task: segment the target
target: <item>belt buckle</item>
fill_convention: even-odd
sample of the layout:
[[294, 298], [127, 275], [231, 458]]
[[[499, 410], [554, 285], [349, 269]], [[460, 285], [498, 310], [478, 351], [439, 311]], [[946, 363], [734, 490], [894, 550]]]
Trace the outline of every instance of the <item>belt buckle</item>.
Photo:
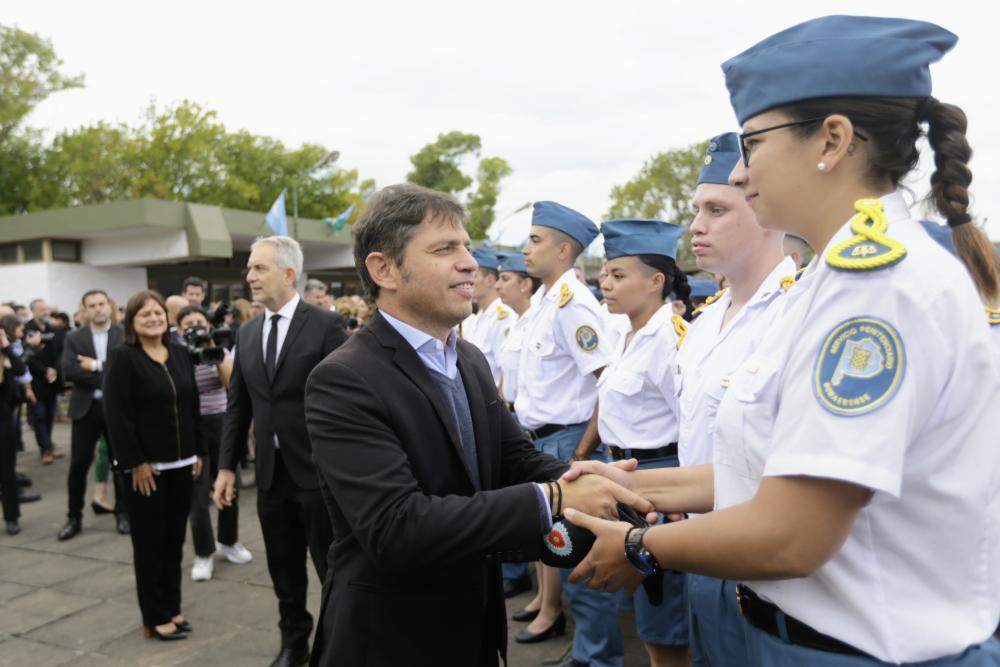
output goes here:
[[746, 616], [745, 605], [746, 601], [742, 593], [741, 588], [738, 584], [736, 590], [736, 600], [738, 609], [741, 616]]
[[534, 430], [530, 429], [525, 429], [524, 434], [528, 440], [533, 442], [538, 439], [536, 434]]

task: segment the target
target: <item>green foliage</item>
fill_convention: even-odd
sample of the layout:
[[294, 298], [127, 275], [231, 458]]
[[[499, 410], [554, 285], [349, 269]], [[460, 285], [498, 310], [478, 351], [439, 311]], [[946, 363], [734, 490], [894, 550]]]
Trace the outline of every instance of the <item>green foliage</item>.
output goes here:
[[[613, 186], [611, 193], [611, 207], [605, 216], [609, 219], [630, 217], [662, 220], [687, 227], [692, 219], [690, 204], [697, 187], [697, 179], [703, 164], [707, 141], [655, 154], [643, 164], [636, 176], [624, 184]], [[683, 264], [688, 263], [693, 259], [687, 233], [678, 248], [678, 261]]]
[[71, 88], [83, 87], [83, 75], [67, 76], [58, 71], [63, 62], [57, 57], [50, 41], [35, 34], [26, 32], [16, 27], [0, 25], [0, 142], [5, 142], [28, 114], [52, 93]]
[[481, 140], [478, 135], [453, 131], [445, 134], [439, 134], [437, 140], [425, 146], [409, 159], [415, 168], [406, 176], [409, 182], [458, 196], [465, 192], [469, 217], [467, 228], [471, 239], [484, 239], [495, 218], [495, 207], [500, 190], [500, 181], [512, 173], [511, 167], [504, 159], [497, 157], [485, 157], [479, 160], [475, 178], [462, 170], [462, 162], [480, 156]]

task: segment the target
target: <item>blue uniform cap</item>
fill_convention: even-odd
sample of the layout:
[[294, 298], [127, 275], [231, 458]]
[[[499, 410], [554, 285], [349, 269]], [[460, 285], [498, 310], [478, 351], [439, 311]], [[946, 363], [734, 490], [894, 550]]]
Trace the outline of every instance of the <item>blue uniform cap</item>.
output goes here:
[[740, 125], [750, 118], [775, 107], [802, 100], [827, 97], [928, 97], [931, 93], [930, 64], [936, 62], [958, 42], [956, 35], [932, 23], [907, 19], [854, 16], [828, 16], [804, 22], [769, 37], [722, 64], [733, 108]]
[[691, 288], [691, 298], [706, 298], [715, 294], [719, 291], [720, 287], [719, 283], [714, 280], [698, 278], [688, 278], [688, 283]]
[[920, 225], [925, 229], [930, 237], [952, 254], [956, 256], [956, 251], [953, 242], [951, 229], [948, 225], [926, 220], [919, 220]]
[[496, 252], [499, 262], [498, 272], [502, 272], [509, 271], [527, 274], [526, 264], [523, 253], [519, 252]]
[[677, 244], [685, 229], [679, 225], [653, 220], [618, 219], [604, 222], [601, 229], [604, 239], [606, 258], [610, 260], [620, 257], [647, 254], [661, 255], [676, 259]]
[[540, 201], [534, 203], [532, 218], [532, 224], [551, 228], [563, 232], [581, 244], [586, 249], [599, 233], [597, 226], [585, 216], [574, 210], [552, 201]]
[[729, 176], [740, 157], [740, 153], [738, 136], [734, 131], [716, 136], [709, 140], [702, 168], [698, 178], [697, 184], [708, 183], [727, 185]]
[[476, 260], [480, 268], [498, 270], [499, 262], [497, 255], [493, 251], [486, 248], [474, 248], [472, 251], [472, 255]]

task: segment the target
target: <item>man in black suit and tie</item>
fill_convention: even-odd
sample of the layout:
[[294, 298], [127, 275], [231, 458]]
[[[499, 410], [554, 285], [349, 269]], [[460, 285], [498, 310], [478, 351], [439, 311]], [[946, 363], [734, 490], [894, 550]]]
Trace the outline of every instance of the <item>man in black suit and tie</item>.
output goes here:
[[220, 452], [219, 471], [212, 494], [219, 508], [229, 505], [235, 496], [235, 467], [246, 444], [251, 419], [256, 439], [257, 511], [262, 528], [269, 570], [279, 605], [282, 647], [271, 667], [290, 667], [308, 662], [308, 642], [314, 621], [306, 609], [307, 575], [305, 554], [308, 550], [321, 582], [326, 576], [326, 557], [332, 538], [331, 524], [321, 496], [304, 417], [304, 386], [309, 373], [324, 358], [346, 340], [347, 334], [332, 312], [304, 303], [296, 291], [296, 282], [302, 271], [303, 255], [298, 242], [284, 235], [258, 239], [251, 248], [247, 278], [254, 301], [265, 306], [265, 314], [240, 327]]
[[[111, 305], [107, 294], [102, 290], [95, 289], [84, 293], [82, 303], [88, 319], [88, 325], [67, 334], [64, 342], [61, 363], [63, 377], [73, 384], [68, 413], [71, 420], [71, 456], [68, 477], [68, 521], [58, 532], [58, 540], [68, 540], [81, 532], [86, 481], [94, 456], [95, 448], [102, 434], [107, 440], [107, 432], [102, 401], [102, 386], [105, 364], [110, 352], [124, 342], [122, 326], [111, 323]], [[119, 534], [129, 534], [130, 526], [125, 502], [126, 490], [121, 471], [114, 469], [116, 523]], [[114, 445], [108, 438], [109, 454], [113, 460]], [[101, 506], [94, 504], [95, 513]]]
[[551, 483], [567, 469], [565, 464], [534, 449], [499, 398], [487, 360], [475, 346], [456, 337], [456, 326], [470, 315], [476, 262], [470, 253], [464, 210], [454, 197], [413, 185], [390, 186], [376, 195], [354, 227], [356, 270], [379, 309], [372, 321], [313, 371], [306, 388], [306, 416], [315, 459], [336, 536], [312, 661], [321, 667], [495, 667], [506, 652], [506, 627], [500, 562], [537, 560], [556, 506], [591, 506], [604, 516], [615, 516], [619, 499], [646, 513], [653, 505], [615, 484], [577, 484], [591, 475], [561, 485], [561, 495]]

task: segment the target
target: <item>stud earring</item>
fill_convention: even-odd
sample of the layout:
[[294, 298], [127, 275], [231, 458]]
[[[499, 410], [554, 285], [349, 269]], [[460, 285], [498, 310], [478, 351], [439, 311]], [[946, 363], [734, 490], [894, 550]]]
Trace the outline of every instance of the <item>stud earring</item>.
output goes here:
[[826, 165], [824, 161], [820, 161], [817, 165], [817, 169], [822, 172], [823, 171], [825, 171], [826, 167]]

